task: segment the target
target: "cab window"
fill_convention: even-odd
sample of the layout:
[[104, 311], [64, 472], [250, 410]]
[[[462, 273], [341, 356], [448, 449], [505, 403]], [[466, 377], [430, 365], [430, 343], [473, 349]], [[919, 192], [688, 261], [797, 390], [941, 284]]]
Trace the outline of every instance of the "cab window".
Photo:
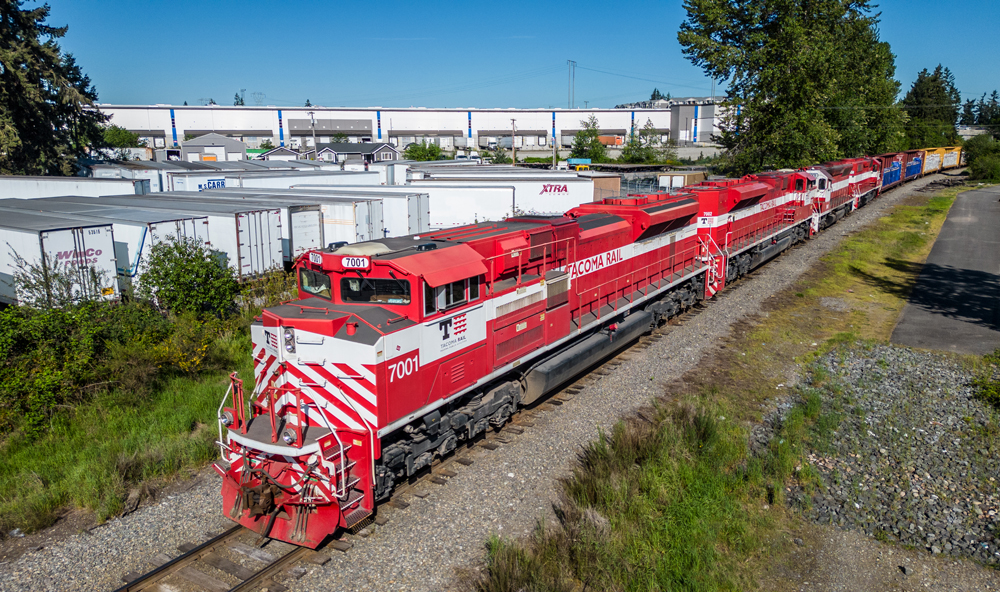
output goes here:
[[299, 284], [301, 291], [314, 296], [318, 296], [327, 299], [331, 299], [331, 278], [326, 274], [302, 268], [299, 275]]
[[341, 302], [346, 303], [409, 304], [411, 300], [410, 293], [410, 283], [405, 280], [369, 278], [363, 277], [346, 277], [341, 280]]
[[821, 190], [825, 190], [826, 188], [826, 180], [824, 179], [820, 179], [818, 183], [819, 183], [819, 189]]
[[802, 191], [804, 187], [804, 183], [802, 179], [796, 179], [795, 184], [795, 191]]
[[425, 314], [430, 315], [440, 310], [446, 310], [450, 308], [474, 301], [479, 299], [479, 277], [457, 281], [438, 287], [432, 287], [428, 284], [424, 283], [424, 292]]

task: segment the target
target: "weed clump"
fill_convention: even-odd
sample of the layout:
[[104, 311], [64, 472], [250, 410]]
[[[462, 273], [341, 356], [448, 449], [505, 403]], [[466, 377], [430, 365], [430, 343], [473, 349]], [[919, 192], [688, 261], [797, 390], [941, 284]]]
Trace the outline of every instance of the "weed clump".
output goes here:
[[981, 376], [973, 380], [974, 396], [978, 399], [988, 404], [997, 409], [1000, 409], [1000, 348], [993, 352], [984, 356], [984, 362], [988, 366]]

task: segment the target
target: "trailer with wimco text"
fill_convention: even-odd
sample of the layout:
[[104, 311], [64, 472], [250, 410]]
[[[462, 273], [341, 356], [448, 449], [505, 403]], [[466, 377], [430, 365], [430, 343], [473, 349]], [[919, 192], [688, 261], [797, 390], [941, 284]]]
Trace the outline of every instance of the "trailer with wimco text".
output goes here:
[[47, 216], [80, 218], [111, 223], [114, 233], [114, 253], [117, 263], [118, 277], [135, 285], [146, 258], [153, 246], [171, 239], [190, 239], [202, 243], [210, 243], [208, 220], [205, 216], [182, 217], [172, 212], [121, 207], [108, 207], [93, 203], [69, 202], [65, 196], [30, 200], [10, 199], [0, 200], [0, 209], [25, 211]]
[[283, 267], [284, 260], [282, 248], [282, 213], [279, 207], [224, 202], [210, 203], [198, 203], [192, 200], [170, 199], [163, 194], [156, 194], [149, 196], [111, 196], [98, 198], [66, 197], [65, 200], [80, 203], [95, 203], [108, 208], [126, 208], [165, 211], [178, 218], [207, 217], [210, 240], [205, 243], [234, 269], [240, 279], [256, 276]]
[[92, 299], [113, 300], [119, 296], [115, 261], [113, 228], [111, 224], [65, 217], [46, 216], [24, 211], [5, 211], [0, 216], [0, 303], [13, 304], [23, 300], [27, 295], [14, 279], [20, 273], [44, 269], [66, 274], [69, 279], [69, 296], [73, 299]]

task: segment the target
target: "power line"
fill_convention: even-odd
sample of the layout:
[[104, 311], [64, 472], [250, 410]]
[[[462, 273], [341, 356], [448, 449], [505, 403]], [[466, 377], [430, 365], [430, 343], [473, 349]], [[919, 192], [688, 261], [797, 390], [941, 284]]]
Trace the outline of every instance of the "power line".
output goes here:
[[705, 90], [705, 87], [701, 86], [686, 85], [681, 83], [658, 80], [626, 74], [582, 66], [576, 66], [581, 69], [604, 74], [626, 78], [627, 78], [660, 84], [690, 88], [698, 90]]

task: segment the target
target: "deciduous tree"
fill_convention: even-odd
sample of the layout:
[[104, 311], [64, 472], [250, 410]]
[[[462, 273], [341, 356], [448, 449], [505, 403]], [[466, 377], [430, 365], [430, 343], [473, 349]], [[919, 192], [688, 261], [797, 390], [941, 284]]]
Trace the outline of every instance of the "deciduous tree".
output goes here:
[[744, 173], [768, 168], [795, 167], [838, 158], [882, 152], [900, 143], [905, 115], [894, 105], [899, 85], [894, 79], [894, 57], [887, 43], [881, 42], [877, 27], [879, 20], [869, 0], [684, 0], [688, 16], [677, 35], [685, 54], [711, 78], [727, 81], [727, 95], [721, 102], [721, 133], [717, 139], [729, 152], [730, 173]]
[[640, 130], [633, 127], [624, 146], [619, 160], [624, 163], [643, 164], [661, 162], [673, 159], [676, 155], [676, 150], [672, 143], [664, 144], [661, 139], [661, 135], [651, 120], [648, 120]]
[[47, 4], [31, 9], [22, 8], [24, 0], [0, 0], [0, 174], [73, 175], [75, 161], [91, 145], [100, 146], [103, 131], [101, 125], [107, 118], [93, 108], [98, 96], [88, 77], [83, 73], [72, 55], [63, 53], [57, 41], [67, 33], [67, 27], [55, 27], [45, 23], [51, 10]]
[[435, 144], [424, 141], [419, 144], [413, 143], [407, 146], [404, 151], [404, 158], [409, 160], [426, 161], [438, 160], [441, 155], [441, 147]]
[[581, 130], [576, 135], [572, 144], [570, 158], [590, 158], [593, 163], [603, 162], [607, 160], [607, 154], [606, 147], [599, 141], [599, 123], [596, 116], [592, 115], [585, 121], [581, 121]]

